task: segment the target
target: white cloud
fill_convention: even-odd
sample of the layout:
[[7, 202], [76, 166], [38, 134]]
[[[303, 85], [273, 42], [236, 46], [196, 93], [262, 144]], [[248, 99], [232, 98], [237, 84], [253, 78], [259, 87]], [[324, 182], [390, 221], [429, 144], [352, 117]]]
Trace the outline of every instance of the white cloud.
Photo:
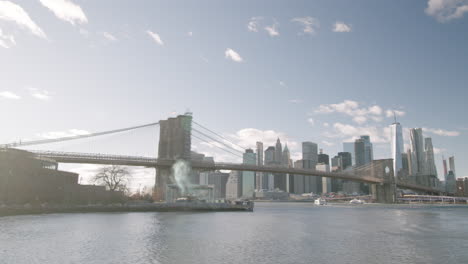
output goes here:
[[151, 37], [154, 42], [162, 46], [164, 45], [164, 43], [161, 38], [159, 34], [156, 33], [149, 30], [147, 30], [146, 33]]
[[2, 98], [9, 99], [13, 99], [17, 100], [22, 98], [18, 95], [12, 92], [8, 91], [0, 91], [0, 97]]
[[[301, 146], [298, 142], [286, 135], [285, 133], [272, 130], [261, 130], [253, 128], [243, 128], [234, 133], [226, 133], [222, 135], [232, 142], [244, 148], [252, 148], [256, 153], [256, 142], [259, 141], [263, 142], [264, 146], [264, 150], [269, 146], [274, 146], [279, 137], [284, 147], [286, 143], [291, 153], [291, 158], [300, 158]], [[225, 147], [216, 142], [202, 143], [199, 139], [195, 138], [192, 144], [196, 152], [205, 154], [205, 155], [214, 157], [218, 161], [241, 162], [241, 158], [223, 151], [212, 145], [225, 148]], [[238, 147], [232, 146], [236, 149], [243, 151]], [[241, 153], [235, 153], [241, 156]], [[226, 141], [225, 144], [230, 145]]]
[[366, 122], [370, 119], [376, 122], [382, 121], [382, 117], [383, 111], [381, 107], [377, 105], [373, 105], [369, 107], [361, 106], [358, 102], [350, 100], [344, 100], [343, 102], [336, 104], [323, 104], [318, 107], [314, 112], [319, 114], [340, 113], [352, 117], [353, 121], [359, 124], [362, 124]]
[[426, 132], [437, 135], [442, 136], [446, 136], [450, 137], [459, 136], [461, 133], [457, 131], [450, 131], [442, 129], [427, 128], [423, 128], [423, 131]]
[[367, 120], [367, 118], [363, 116], [357, 116], [353, 118], [353, 121], [359, 124], [362, 124], [366, 122]]
[[12, 46], [16, 45], [16, 43], [15, 39], [13, 35], [5, 34], [3, 32], [1, 28], [0, 29], [0, 47], [6, 48], [10, 48]]
[[269, 35], [273, 37], [278, 36], [279, 36], [279, 33], [277, 29], [278, 23], [275, 23], [270, 26], [266, 26], [264, 29], [268, 32]]
[[394, 115], [398, 117], [404, 116], [406, 113], [404, 111], [396, 110], [386, 110], [386, 116], [389, 118], [394, 117]]
[[336, 144], [325, 140], [323, 140], [322, 143], [327, 146], [333, 146]]
[[263, 21], [263, 17], [252, 17], [249, 21], [247, 25], [247, 29], [252, 32], [258, 32], [259, 24], [262, 19]]
[[36, 136], [47, 139], [54, 139], [59, 138], [76, 136], [81, 135], [86, 135], [91, 133], [85, 130], [75, 129], [68, 129], [70, 130], [62, 131], [56, 131], [41, 133], [37, 134]]
[[345, 139], [342, 141], [348, 142], [353, 141], [358, 138], [362, 135], [369, 135], [372, 142], [377, 143], [386, 143], [390, 142], [390, 128], [386, 127], [381, 128], [374, 126], [355, 126], [347, 124], [339, 123], [333, 123], [333, 132], [325, 132], [324, 135], [329, 138], [340, 138]]
[[30, 92], [31, 96], [37, 99], [46, 101], [50, 99], [51, 99], [51, 97], [50, 93], [46, 90], [42, 90], [35, 88], [28, 88]]
[[460, 18], [464, 15], [464, 13], [468, 12], [468, 0], [428, 0], [428, 5], [425, 10], [426, 14], [434, 17], [440, 22], [446, 22], [453, 19]]
[[324, 123], [323, 124], [324, 127], [329, 127], [329, 123], [326, 122]]
[[74, 3], [69, 0], [39, 0], [41, 4], [50, 10], [60, 19], [75, 25], [76, 23], [81, 24], [88, 22], [87, 18], [80, 6]]
[[46, 35], [38, 25], [31, 19], [26, 11], [20, 6], [9, 1], [0, 1], [0, 20], [3, 20], [15, 23], [22, 28], [28, 29], [31, 33], [39, 37], [46, 39]]
[[103, 36], [108, 40], [114, 42], [118, 40], [115, 36], [108, 32], [103, 32]]
[[334, 32], [351, 32], [352, 28], [351, 30], [351, 25], [349, 25], [339, 21], [338, 21], [334, 24], [333, 31]]
[[235, 51], [232, 49], [228, 48], [227, 50], [226, 48], [225, 54], [225, 58], [230, 59], [236, 62], [242, 62], [243, 60], [241, 56]]
[[320, 25], [319, 21], [315, 18], [308, 16], [306, 17], [297, 17], [292, 19], [291, 21], [294, 22], [300, 23], [303, 27], [303, 33], [308, 34], [315, 34]]
[[311, 126], [314, 126], [315, 124], [315, 122], [313, 118], [308, 118], [307, 121]]

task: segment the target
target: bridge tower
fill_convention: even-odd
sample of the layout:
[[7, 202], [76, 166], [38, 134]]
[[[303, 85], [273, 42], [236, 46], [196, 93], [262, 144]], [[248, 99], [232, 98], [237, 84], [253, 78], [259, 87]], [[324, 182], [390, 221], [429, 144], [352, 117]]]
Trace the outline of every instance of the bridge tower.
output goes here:
[[371, 184], [371, 190], [372, 196], [375, 201], [379, 203], [396, 203], [396, 186], [393, 168], [393, 159], [383, 159], [381, 160], [376, 160], [372, 161], [371, 170], [372, 168], [372, 174], [376, 177], [384, 179], [384, 183]]
[[370, 184], [370, 190], [373, 198], [376, 202], [381, 203], [395, 203], [396, 199], [396, 189], [395, 178], [393, 172], [393, 159], [382, 159], [380, 160], [374, 160], [368, 164], [354, 169], [354, 174], [365, 176], [382, 179], [384, 181], [381, 183]]
[[[192, 117], [191, 113], [186, 113], [186, 114], [160, 121], [160, 135], [158, 149], [158, 159], [163, 160], [175, 160], [182, 159], [189, 160], [191, 153], [191, 137]], [[171, 168], [157, 167], [156, 170], [156, 178], [153, 199], [156, 201], [160, 201], [165, 199], [166, 188], [167, 184], [173, 184], [173, 178], [171, 175]]]

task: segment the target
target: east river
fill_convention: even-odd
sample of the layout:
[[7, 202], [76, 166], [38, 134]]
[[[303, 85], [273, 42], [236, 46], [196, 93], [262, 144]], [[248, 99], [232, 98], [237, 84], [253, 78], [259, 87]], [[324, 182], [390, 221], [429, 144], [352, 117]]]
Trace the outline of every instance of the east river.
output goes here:
[[0, 217], [0, 263], [16, 264], [27, 263], [84, 263], [88, 264], [119, 263], [141, 264], [146, 263], [269, 263], [346, 263], [350, 264], [377, 263], [468, 263], [468, 206], [400, 205], [363, 205], [355, 206], [343, 205], [315, 206], [309, 203], [256, 203], [254, 212], [185, 213], [100, 213], [33, 215]]

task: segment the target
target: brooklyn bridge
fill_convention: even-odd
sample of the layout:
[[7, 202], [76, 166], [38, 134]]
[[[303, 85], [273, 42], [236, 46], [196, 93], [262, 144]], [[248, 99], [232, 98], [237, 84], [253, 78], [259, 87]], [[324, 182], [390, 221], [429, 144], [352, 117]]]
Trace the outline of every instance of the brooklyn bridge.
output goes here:
[[[157, 157], [107, 154], [39, 150], [41, 151], [32, 151], [37, 157], [51, 159], [59, 163], [94, 164], [110, 165], [139, 166], [155, 169], [156, 173], [154, 196], [156, 200], [164, 200], [167, 186], [174, 183], [171, 169], [176, 161], [181, 160], [187, 161], [191, 168], [200, 171], [207, 171], [228, 170], [258, 172], [278, 174], [287, 177], [291, 175], [299, 175], [320, 177], [365, 183], [369, 184], [371, 193], [375, 201], [383, 203], [394, 203], [396, 199], [396, 188], [407, 189], [430, 194], [441, 194], [440, 190], [432, 186], [417, 184], [397, 179], [394, 175], [392, 159], [373, 160], [369, 165], [354, 167], [350, 170], [337, 172], [328, 172], [309, 169], [222, 162], [195, 160], [191, 158], [192, 144], [192, 137], [198, 137], [191, 132], [202, 132], [192, 127], [193, 123], [197, 124], [190, 113], [169, 119], [142, 125], [80, 135], [28, 141], [22, 141], [1, 145], [4, 148], [18, 148], [91, 138], [151, 127], [159, 126], [160, 131]], [[232, 142], [226, 141], [222, 142], [218, 141], [217, 147], [229, 152], [229, 148]], [[204, 135], [209, 139], [215, 139], [208, 135]]]

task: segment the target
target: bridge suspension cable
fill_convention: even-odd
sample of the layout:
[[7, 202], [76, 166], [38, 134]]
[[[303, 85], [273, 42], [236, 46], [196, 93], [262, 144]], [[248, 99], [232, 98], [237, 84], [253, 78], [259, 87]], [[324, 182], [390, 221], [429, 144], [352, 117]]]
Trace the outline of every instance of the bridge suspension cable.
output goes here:
[[53, 143], [80, 139], [100, 136], [118, 133], [124, 132], [137, 129], [142, 128], [158, 125], [159, 122], [152, 123], [141, 125], [112, 130], [106, 131], [80, 135], [63, 137], [50, 139], [45, 139], [26, 141], [22, 141], [5, 144], [0, 145], [0, 147], [8, 147], [29, 146]]
[[[225, 141], [229, 143], [233, 146], [237, 146], [239, 148], [243, 150], [241, 151], [245, 151], [247, 148], [241, 146], [229, 140], [225, 137], [218, 133], [217, 133], [210, 129], [192, 120], [192, 122], [196, 125], [209, 132], [221, 138]], [[194, 129], [193, 127], [192, 129]]]
[[228, 149], [239, 153], [242, 154], [243, 152], [236, 149], [231, 146], [227, 145], [227, 144], [212, 137], [211, 136], [204, 133], [194, 128], [192, 128], [192, 131], [194, 131], [201, 135], [222, 145]]
[[212, 142], [207, 141], [207, 140], [197, 136], [198, 135], [196, 135], [192, 133], [192, 137], [194, 137], [200, 140], [201, 141], [206, 143], [210, 145], [211, 146], [213, 146], [220, 149], [233, 155], [237, 157], [243, 158], [241, 157], [243, 156], [237, 153], [232, 152], [229, 150], [225, 148], [224, 148], [212, 143]]

